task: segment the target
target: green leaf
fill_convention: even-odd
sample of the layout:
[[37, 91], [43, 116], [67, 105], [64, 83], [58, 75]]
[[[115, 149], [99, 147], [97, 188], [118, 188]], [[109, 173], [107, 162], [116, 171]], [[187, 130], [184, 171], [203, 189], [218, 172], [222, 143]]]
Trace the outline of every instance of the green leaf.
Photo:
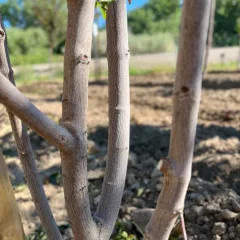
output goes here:
[[109, 4], [110, 4], [115, 1], [117, 0], [98, 0], [96, 3], [96, 8], [97, 6], [100, 10], [102, 15], [106, 20], [106, 16], [108, 9]]
[[143, 194], [144, 190], [144, 188], [139, 188], [137, 191], [137, 197], [139, 197]]
[[121, 235], [124, 239], [128, 239], [128, 233], [125, 231], [123, 231]]
[[100, 9], [101, 14], [104, 19], [106, 19], [106, 12], [102, 6], [102, 4], [98, 2], [96, 2], [96, 7]]

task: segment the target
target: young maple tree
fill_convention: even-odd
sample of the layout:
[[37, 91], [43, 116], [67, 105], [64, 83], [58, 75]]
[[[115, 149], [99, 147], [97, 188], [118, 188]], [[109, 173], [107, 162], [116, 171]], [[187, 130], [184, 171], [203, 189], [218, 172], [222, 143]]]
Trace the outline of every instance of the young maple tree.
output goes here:
[[[68, 20], [64, 61], [64, 74], [62, 104], [62, 116], [61, 123], [57, 124], [35, 107], [14, 85], [14, 78], [8, 54], [6, 35], [1, 19], [0, 42], [0, 102], [6, 106], [8, 112], [27, 183], [41, 221], [49, 240], [55, 240], [62, 239], [54, 219], [37, 172], [34, 155], [26, 129], [22, 122], [59, 149], [61, 155], [61, 159], [64, 193], [68, 217], [76, 240], [106, 240], [110, 238], [120, 207], [126, 175], [129, 145], [130, 98], [129, 93], [129, 58], [127, 17], [125, 0], [107, 1], [100, 1], [107, 12], [107, 47], [109, 90], [109, 115], [108, 156], [100, 203], [95, 214], [91, 213], [88, 193], [87, 170], [87, 120], [88, 82], [92, 32], [96, 0], [67, 0], [68, 10]], [[191, 166], [199, 105], [202, 79], [201, 72], [209, 19], [211, 0], [184, 0], [176, 77], [173, 95], [173, 119], [169, 155], [163, 162], [161, 169], [165, 175], [164, 185], [158, 200], [157, 206], [152, 218], [146, 228], [145, 238], [151, 240], [167, 240], [176, 221], [179, 216], [183, 219], [184, 200], [191, 175]]]

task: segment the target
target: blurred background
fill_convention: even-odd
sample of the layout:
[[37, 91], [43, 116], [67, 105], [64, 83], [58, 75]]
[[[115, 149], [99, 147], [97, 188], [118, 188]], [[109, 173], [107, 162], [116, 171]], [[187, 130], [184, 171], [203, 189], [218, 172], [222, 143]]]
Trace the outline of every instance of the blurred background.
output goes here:
[[[240, 235], [240, 139], [240, 0], [215, 0], [212, 6], [203, 70], [204, 74], [201, 105], [198, 124], [193, 164], [193, 177], [187, 195], [185, 215], [189, 239], [207, 240], [211, 239], [239, 239]], [[130, 64], [131, 88], [131, 133], [129, 163], [126, 185], [118, 221], [112, 239], [117, 240], [131, 240], [142, 239], [142, 235], [135, 223], [136, 219], [142, 219], [141, 215], [134, 216], [130, 214], [138, 209], [154, 208], [163, 182], [163, 175], [156, 169], [159, 159], [167, 156], [171, 126], [172, 102], [171, 98], [175, 72], [179, 36], [182, 1], [176, 0], [133, 0], [128, 7], [129, 41], [131, 56]], [[8, 43], [11, 61], [14, 69], [17, 86], [38, 108], [57, 122], [61, 117], [61, 102], [63, 71], [63, 58], [66, 33], [67, 9], [66, 0], [0, 0], [0, 6], [8, 36]], [[105, 13], [96, 7], [92, 46], [92, 57], [89, 86], [88, 132], [88, 175], [91, 206], [94, 211], [99, 201], [107, 154], [108, 111], [107, 107], [108, 93], [106, 46]], [[16, 198], [20, 209], [25, 231], [29, 240], [42, 240], [47, 238], [42, 230], [25, 181], [21, 165], [18, 158], [13, 137], [5, 109], [0, 105], [0, 142], [8, 167]], [[36, 156], [36, 161], [42, 181], [56, 220], [65, 239], [72, 239], [64, 207], [60, 161], [58, 150], [29, 129], [29, 133]], [[214, 226], [218, 221], [223, 221], [222, 238]], [[180, 239], [179, 233], [170, 239]], [[226, 210], [227, 214], [219, 216], [222, 210]]]
[[[28, 75], [32, 64], [55, 64], [54, 67], [61, 66], [56, 63], [62, 63], [66, 33], [67, 9], [65, 0], [52, 1], [10, 0], [1, 0], [1, 10], [7, 27], [9, 51], [11, 55], [11, 61], [13, 66], [28, 66]], [[180, 25], [181, 10], [182, 2], [178, 0], [164, 0], [160, 2], [156, 0], [140, 0], [138, 1], [133, 1], [128, 7], [129, 37], [129, 44], [132, 56], [130, 73], [133, 75], [152, 72], [173, 71], [175, 67], [177, 49]], [[240, 43], [240, 21], [239, 12], [240, 8], [238, 0], [217, 0], [213, 10], [214, 14], [213, 30], [209, 34], [211, 39], [209, 48], [214, 48], [208, 55], [208, 65], [209, 70], [237, 70], [239, 67], [240, 55], [238, 47]], [[95, 23], [93, 34], [93, 42], [92, 57], [97, 60], [92, 62], [92, 76], [99, 78], [101, 75], [106, 76], [107, 71], [106, 56], [106, 44], [105, 13], [96, 8]], [[46, 69], [50, 66], [44, 65], [38, 66], [34, 66], [36, 70]], [[59, 71], [54, 75], [61, 76], [61, 71]], [[34, 71], [31, 77], [30, 82], [34, 77]]]

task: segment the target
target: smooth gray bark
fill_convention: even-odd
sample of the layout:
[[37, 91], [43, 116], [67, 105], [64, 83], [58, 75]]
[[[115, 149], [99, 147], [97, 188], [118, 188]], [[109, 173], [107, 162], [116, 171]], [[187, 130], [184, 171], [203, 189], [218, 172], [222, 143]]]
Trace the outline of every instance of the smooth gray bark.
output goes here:
[[73, 145], [74, 151], [61, 151], [62, 167], [64, 193], [67, 211], [75, 239], [78, 240], [89, 240], [98, 239], [98, 228], [91, 215], [88, 192], [87, 171], [87, 119], [88, 89], [89, 65], [91, 57], [91, 43], [95, 4], [95, 0], [68, 0], [68, 20], [64, 61], [64, 81], [63, 88], [62, 111], [62, 125], [70, 131], [75, 139]]
[[210, 50], [212, 47], [213, 40], [214, 26], [215, 14], [216, 4], [216, 0], [211, 0], [211, 11], [209, 20], [209, 24], [207, 37], [206, 48], [204, 60], [203, 69], [203, 73], [206, 74], [207, 74], [207, 70], [209, 54]]
[[[126, 7], [126, 1], [120, 0], [111, 5], [108, 14], [108, 38], [109, 82], [109, 131], [108, 158], [106, 171], [100, 203], [94, 219], [91, 214], [88, 193], [87, 170], [87, 113], [88, 91], [88, 82], [92, 32], [95, 4], [95, 0], [68, 0], [68, 22], [64, 62], [64, 77], [62, 107], [63, 111], [61, 126], [57, 125], [40, 111], [10, 83], [6, 77], [0, 73], [0, 101], [14, 114], [40, 135], [51, 142], [61, 151], [62, 169], [64, 192], [69, 221], [73, 230], [74, 240], [108, 240], [111, 234], [118, 214], [123, 192], [126, 174], [129, 144], [130, 101], [129, 92], [129, 58]], [[28, 156], [27, 151], [20, 151], [23, 156]], [[31, 164], [29, 168], [35, 168]], [[21, 135], [25, 139], [26, 135]]]
[[[26, 128], [22, 122], [9, 111], [8, 112], [10, 121], [17, 146], [17, 150], [22, 164], [25, 177], [27, 183], [33, 199], [36, 209], [41, 221], [49, 240], [55, 240], [62, 239], [60, 233], [56, 224], [49, 205], [42, 185], [40, 179], [39, 179], [34, 155], [30, 141]], [[0, 13], [0, 31], [1, 35], [0, 42], [0, 72], [7, 77], [6, 81], [10, 81], [15, 85], [14, 79], [14, 75], [12, 70], [8, 53], [7, 40], [2, 18]]]
[[129, 145], [130, 104], [129, 83], [129, 58], [130, 54], [128, 44], [128, 32], [127, 21], [126, 0], [118, 0], [109, 5], [109, 9], [107, 13], [107, 54], [108, 62], [109, 94], [109, 121], [108, 144], [108, 157], [101, 198], [95, 217], [101, 224], [102, 228], [100, 239], [109, 239], [111, 233], [114, 227], [116, 221], [120, 206], [125, 183], [128, 159]]
[[185, 0], [183, 7], [181, 30], [176, 76], [173, 94], [173, 115], [169, 154], [166, 160], [164, 160], [161, 169], [164, 173], [164, 183], [163, 188], [158, 199], [157, 205], [152, 218], [146, 228], [146, 234], [145, 238], [151, 240], [167, 240], [177, 219], [183, 212], [184, 206], [184, 202], [188, 186], [191, 176], [192, 160], [195, 137], [201, 90], [203, 57], [206, 41], [209, 19], [211, 5], [211, 1], [207, 0]]
[[55, 123], [34, 106], [12, 83], [10, 83], [8, 79], [0, 72], [0, 102], [8, 108], [12, 113], [18, 117], [27, 125], [35, 131], [41, 136], [46, 139], [61, 150], [65, 151], [69, 149], [72, 149], [73, 145], [73, 138], [69, 131]]
[[237, 70], [240, 71], [240, 35], [239, 37], [239, 52], [237, 62]]

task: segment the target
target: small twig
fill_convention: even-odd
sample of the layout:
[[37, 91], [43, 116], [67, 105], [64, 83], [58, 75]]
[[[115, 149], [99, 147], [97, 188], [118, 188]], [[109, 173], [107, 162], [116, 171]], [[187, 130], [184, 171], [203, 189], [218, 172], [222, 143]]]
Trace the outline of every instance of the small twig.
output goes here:
[[187, 240], [186, 225], [185, 227], [184, 215], [182, 211], [180, 215], [181, 220], [181, 224], [183, 236], [184, 240]]

